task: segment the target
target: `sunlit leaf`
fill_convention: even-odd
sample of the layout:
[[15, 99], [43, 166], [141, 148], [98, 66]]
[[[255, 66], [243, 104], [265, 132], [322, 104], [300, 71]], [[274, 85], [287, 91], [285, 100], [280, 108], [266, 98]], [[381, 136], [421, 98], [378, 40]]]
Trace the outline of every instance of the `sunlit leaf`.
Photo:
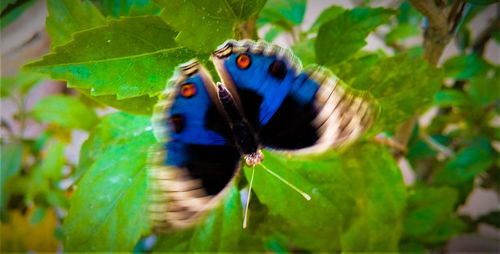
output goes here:
[[200, 1], [196, 0], [153, 0], [156, 4], [164, 9], [161, 15], [162, 19], [180, 33], [175, 40], [181, 45], [200, 52], [211, 52], [226, 40], [234, 38], [234, 30], [237, 25], [245, 21], [251, 16], [257, 13], [263, 6], [266, 0], [259, 0], [255, 1], [249, 0], [204, 0]]
[[294, 26], [301, 24], [303, 19], [306, 7], [306, 0], [268, 0], [266, 4], [260, 13], [258, 23], [263, 24], [270, 23], [280, 27], [285, 30], [290, 32]]
[[89, 89], [81, 88], [76, 88], [76, 90], [91, 100], [96, 102], [102, 105], [106, 105], [127, 113], [143, 115], [152, 115], [153, 108], [157, 101], [157, 97], [150, 97], [149, 95], [145, 95], [118, 100], [115, 95], [105, 95], [91, 96]]
[[195, 57], [191, 51], [178, 46], [174, 40], [177, 33], [172, 31], [159, 17], [149, 16], [144, 17], [122, 18], [118, 20], [110, 20], [107, 26], [92, 29], [79, 32], [74, 35], [74, 40], [69, 43], [54, 49], [54, 53], [45, 56], [41, 60], [28, 64], [25, 68], [44, 73], [48, 73], [55, 80], [67, 80], [72, 87], [89, 89], [92, 96], [105, 95], [116, 95], [118, 100], [145, 95], [154, 96], [164, 89], [166, 82], [173, 74], [174, 67]]
[[379, 60], [370, 70], [362, 70], [363, 75], [358, 76], [349, 84], [358, 89], [369, 91], [378, 101], [381, 108], [381, 112], [375, 126], [370, 131], [375, 134], [382, 130], [388, 131], [393, 129], [401, 123], [407, 120], [418, 110], [432, 101], [441, 84], [442, 78], [442, 70], [429, 66], [425, 60], [421, 59], [410, 59], [405, 53], [391, 57], [386, 58]]
[[408, 199], [408, 203], [407, 214], [404, 221], [404, 237], [417, 239], [422, 242], [430, 244], [444, 242], [454, 235], [460, 233], [464, 228], [463, 223], [453, 215], [454, 211], [454, 207], [457, 201], [457, 192], [452, 188], [447, 187], [433, 188], [418, 187], [411, 194]]
[[98, 120], [97, 114], [91, 109], [87, 107], [80, 101], [73, 97], [61, 95], [55, 95], [53, 96], [45, 97], [36, 103], [31, 112], [32, 116], [40, 122], [56, 123], [65, 128], [74, 128], [86, 130], [90, 130], [97, 124]]
[[[289, 157], [266, 152], [263, 165], [304, 191], [312, 197], [309, 201], [265, 170], [262, 165], [256, 165], [253, 186], [256, 194], [261, 202], [268, 206], [271, 212], [279, 214], [288, 221], [287, 236], [291, 238], [297, 246], [311, 250], [376, 251], [384, 251], [395, 250], [399, 239], [399, 229], [401, 225], [401, 214], [405, 205], [405, 192], [400, 172], [387, 149], [370, 144], [359, 144], [341, 154], [329, 153], [325, 155], [312, 157]], [[245, 176], [250, 180], [252, 169], [244, 168]], [[391, 211], [390, 216], [386, 211]], [[364, 155], [361, 159], [360, 154]]]
[[305, 66], [316, 63], [315, 62], [314, 41], [314, 39], [306, 39], [298, 42], [294, 44], [291, 48], [294, 53], [295, 54], [299, 57], [303, 65]]
[[320, 27], [322, 24], [335, 18], [347, 10], [339, 6], [332, 6], [322, 11], [311, 27], [309, 31], [310, 32], [317, 32]]
[[150, 228], [147, 212], [147, 187], [146, 164], [149, 147], [155, 142], [150, 126], [150, 117], [138, 117], [121, 113], [106, 116], [100, 125], [89, 138], [88, 151], [100, 151], [94, 158], [85, 174], [78, 184], [75, 192], [71, 200], [70, 209], [63, 225], [64, 231], [64, 245], [66, 251], [88, 250], [97, 251], [131, 251], [141, 235], [145, 234]]
[[284, 32], [282, 28], [276, 26], [272, 26], [266, 33], [264, 37], [264, 40], [268, 42], [273, 42], [276, 37], [280, 35], [280, 34]]
[[14, 76], [10, 77], [2, 77], [0, 81], [1, 82], [0, 91], [0, 98], [5, 97], [11, 97], [14, 93], [19, 92], [24, 95], [27, 94], [30, 89], [39, 84], [45, 79], [44, 76], [37, 73], [20, 71]]
[[315, 45], [317, 63], [325, 65], [331, 65], [339, 63], [347, 59], [367, 44], [365, 39], [375, 28], [384, 23], [393, 15], [397, 13], [395, 10], [379, 8], [374, 9], [366, 8], [354, 8], [354, 9], [346, 11], [339, 15], [335, 18], [321, 25], [319, 29]]
[[106, 16], [112, 16], [116, 18], [122, 16], [130, 16], [151, 15], [155, 15], [160, 13], [161, 9], [154, 4], [149, 0], [129, 0], [125, 1], [121, 0], [99, 0], [96, 4]]
[[414, 25], [410, 24], [401, 24], [390, 31], [386, 36], [386, 41], [388, 44], [392, 44], [398, 42], [411, 36], [418, 35], [420, 32], [418, 28]]
[[333, 73], [341, 79], [347, 84], [353, 84], [356, 79], [369, 75], [373, 66], [380, 60], [380, 57], [375, 54], [363, 54], [361, 55], [357, 55], [348, 60], [332, 66], [329, 66]]
[[95, 27], [104, 25], [106, 24], [105, 19], [96, 7], [92, 3], [91, 1], [69, 0], [51, 0], [46, 2], [49, 15], [46, 20], [46, 27], [52, 42], [52, 49], [56, 46], [64, 44], [72, 40], [72, 34], [79, 31]]
[[462, 80], [471, 78], [475, 76], [478, 76], [486, 74], [488, 70], [492, 67], [489, 63], [485, 61], [475, 54], [471, 54], [467, 55], [459, 55], [451, 58], [446, 61], [443, 65], [445, 72], [447, 77], [449, 77]]
[[53, 142], [47, 150], [46, 155], [43, 160], [39, 169], [46, 178], [50, 180], [55, 184], [59, 181], [62, 175], [62, 169], [64, 165], [65, 159], [65, 147], [63, 143], [58, 141]]

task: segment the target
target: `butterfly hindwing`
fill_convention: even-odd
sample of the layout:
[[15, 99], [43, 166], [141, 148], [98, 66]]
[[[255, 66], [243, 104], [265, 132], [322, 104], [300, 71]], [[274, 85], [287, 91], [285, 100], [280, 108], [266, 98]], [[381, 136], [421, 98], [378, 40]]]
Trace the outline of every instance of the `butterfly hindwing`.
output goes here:
[[252, 124], [257, 132], [262, 145], [272, 148], [298, 151], [303, 152], [319, 152], [333, 146], [340, 146], [350, 142], [360, 136], [362, 132], [370, 126], [378, 110], [376, 104], [368, 95], [355, 91], [344, 84], [326, 69], [321, 67], [313, 67], [303, 72], [300, 62], [291, 51], [272, 44], [244, 40], [242, 41], [228, 41], [217, 51], [213, 55], [213, 60], [219, 74], [226, 85], [240, 96], [238, 100], [246, 116]]
[[154, 148], [151, 173], [153, 197], [151, 212], [157, 230], [168, 230], [185, 227], [191, 225], [214, 206], [239, 168], [241, 155], [231, 141], [231, 132], [223, 115], [217, 107], [216, 91], [213, 82], [208, 73], [197, 61], [192, 63], [179, 67], [179, 73], [171, 82], [175, 90], [164, 94], [155, 108], [153, 120], [155, 135], [161, 144]]

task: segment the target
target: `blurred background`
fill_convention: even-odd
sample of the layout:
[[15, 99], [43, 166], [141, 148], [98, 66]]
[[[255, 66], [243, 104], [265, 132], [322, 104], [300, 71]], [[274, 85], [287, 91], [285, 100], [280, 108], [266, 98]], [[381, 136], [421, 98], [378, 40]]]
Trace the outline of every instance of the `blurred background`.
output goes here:
[[[1, 89], [2, 193], [2, 213], [1, 238], [2, 250], [61, 250], [59, 226], [66, 215], [74, 179], [72, 175], [79, 162], [80, 147], [89, 135], [85, 127], [69, 129], [56, 123], [42, 123], [37, 116], [36, 104], [45, 97], [56, 94], [72, 95], [86, 105], [96, 104], [59, 81], [50, 80], [32, 73], [22, 74], [19, 67], [50, 52], [51, 41], [45, 27], [45, 20], [48, 14], [45, 0], [2, 0], [1, 27]], [[469, 224], [466, 230], [441, 242], [439, 251], [500, 251], [499, 174], [498, 154], [500, 147], [498, 128], [500, 124], [499, 107], [499, 80], [488, 77], [488, 68], [498, 69], [500, 62], [499, 40], [500, 36], [499, 19], [500, 4], [495, 1], [484, 1], [491, 4], [467, 3], [459, 27], [438, 62], [438, 66], [443, 66], [448, 75], [442, 91], [437, 94], [432, 106], [428, 107], [418, 118], [418, 127], [425, 134], [411, 135], [405, 156], [400, 157], [398, 163], [410, 192], [416, 182], [432, 185], [431, 172], [452, 163], [455, 168], [463, 167], [466, 173], [470, 166], [476, 170], [466, 181], [458, 181], [451, 185], [461, 190], [460, 203], [455, 209], [458, 215]], [[308, 0], [302, 22], [289, 27], [280, 23], [257, 21], [259, 37], [293, 49], [303, 60], [308, 55], [301, 55], [298, 42], [308, 39], [306, 33], [324, 10], [335, 4], [349, 9], [356, 7], [382, 7], [399, 9], [401, 14], [369, 35], [364, 51], [390, 55], [406, 52], [422, 55], [423, 31], [427, 20], [406, 1], [398, 0], [371, 1], [367, 0]], [[21, 176], [34, 167], [62, 167], [62, 175], [56, 177], [52, 175], [26, 179]], [[481, 90], [471, 93], [481, 98], [477, 100], [465, 96], [472, 96], [464, 88], [466, 83], [485, 82]], [[117, 110], [99, 105], [96, 112], [100, 116]], [[484, 145], [489, 152], [485, 155], [475, 149], [475, 145]], [[109, 1], [94, 1], [97, 7], [101, 7]], [[483, 116], [474, 118], [477, 112], [488, 112]], [[454, 160], [458, 153], [464, 155], [458, 160]]]

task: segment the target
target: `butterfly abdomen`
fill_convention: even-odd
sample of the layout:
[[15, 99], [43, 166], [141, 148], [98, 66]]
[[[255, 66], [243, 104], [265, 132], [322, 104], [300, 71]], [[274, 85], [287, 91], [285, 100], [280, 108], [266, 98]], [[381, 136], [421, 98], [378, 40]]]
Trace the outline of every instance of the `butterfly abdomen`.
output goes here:
[[241, 112], [239, 111], [233, 98], [228, 90], [220, 84], [218, 84], [218, 93], [219, 99], [226, 114], [227, 118], [232, 130], [234, 137], [235, 144], [239, 149], [242, 154], [246, 155], [255, 153], [258, 149], [258, 141], [255, 133], [250, 125], [247, 120], [243, 117]]

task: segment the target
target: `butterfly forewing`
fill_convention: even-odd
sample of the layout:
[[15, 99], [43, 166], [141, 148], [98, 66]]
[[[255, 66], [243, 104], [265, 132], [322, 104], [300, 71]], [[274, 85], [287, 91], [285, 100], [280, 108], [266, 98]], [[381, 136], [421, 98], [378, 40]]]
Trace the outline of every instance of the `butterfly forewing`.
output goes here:
[[[242, 110], [258, 134], [261, 144], [266, 147], [303, 153], [312, 152], [320, 152], [332, 147], [337, 147], [345, 145], [359, 137], [372, 123], [378, 112], [378, 107], [376, 103], [369, 95], [350, 88], [325, 68], [316, 66], [311, 67], [304, 71], [300, 62], [291, 51], [273, 44], [245, 40], [241, 41], [229, 41], [213, 54], [213, 60], [218, 72], [225, 84], [239, 95], [238, 101]], [[243, 54], [250, 59], [249, 67], [241, 68], [239, 60]]]

